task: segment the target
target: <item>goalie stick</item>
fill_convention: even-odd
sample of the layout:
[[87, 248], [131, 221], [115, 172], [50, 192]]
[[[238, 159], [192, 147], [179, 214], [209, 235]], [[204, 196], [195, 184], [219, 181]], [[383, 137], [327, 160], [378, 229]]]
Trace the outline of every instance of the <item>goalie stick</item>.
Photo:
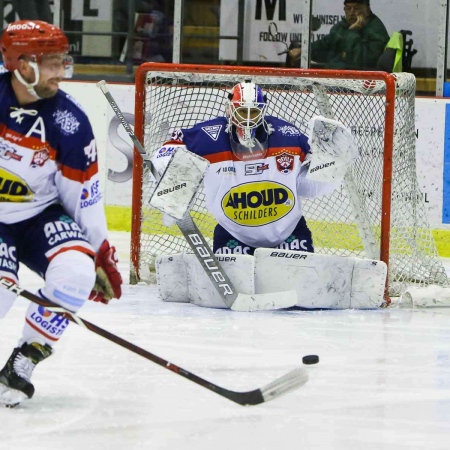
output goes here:
[[[226, 306], [231, 309], [237, 311], [251, 311], [286, 308], [295, 306], [297, 302], [297, 294], [294, 290], [267, 294], [255, 294], [253, 295], [238, 293], [233, 284], [212, 251], [203, 235], [197, 227], [189, 213], [187, 213], [183, 219], [177, 221], [176, 223], [214, 287], [216, 291]], [[137, 150], [143, 158], [145, 165], [152, 174], [155, 179], [159, 181], [161, 177], [153, 164], [148, 158], [145, 150], [119, 108], [108, 89], [106, 82], [102, 80], [96, 84], [101, 90], [121, 123], [132, 140]]]
[[182, 368], [107, 331], [91, 323], [57, 304], [42, 298], [22, 288], [9, 280], [4, 278], [0, 278], [0, 286], [9, 290], [20, 296], [49, 310], [63, 316], [69, 320], [116, 344], [153, 362], [217, 394], [243, 406], [255, 405], [266, 402], [300, 387], [308, 381], [308, 375], [305, 369], [299, 368], [293, 370], [265, 386], [261, 388], [246, 392], [239, 392], [228, 390], [206, 380]]

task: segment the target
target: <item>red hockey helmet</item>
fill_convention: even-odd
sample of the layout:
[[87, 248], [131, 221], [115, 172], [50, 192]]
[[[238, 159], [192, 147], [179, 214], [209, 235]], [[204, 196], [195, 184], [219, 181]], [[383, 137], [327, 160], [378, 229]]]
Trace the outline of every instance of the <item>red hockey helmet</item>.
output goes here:
[[15, 22], [10, 23], [4, 31], [1, 38], [0, 43], [4, 66], [8, 71], [13, 71], [19, 67], [19, 59], [23, 56], [34, 56], [38, 61], [42, 55], [49, 54], [66, 54], [69, 50], [69, 44], [66, 36], [61, 29], [56, 26], [43, 21], [31, 20], [20, 20]]

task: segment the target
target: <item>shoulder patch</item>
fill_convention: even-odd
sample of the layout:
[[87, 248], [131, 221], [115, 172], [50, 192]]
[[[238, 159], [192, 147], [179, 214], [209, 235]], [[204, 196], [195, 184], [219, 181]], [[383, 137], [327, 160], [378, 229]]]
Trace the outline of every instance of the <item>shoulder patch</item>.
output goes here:
[[58, 109], [53, 115], [55, 122], [60, 128], [63, 134], [68, 135], [72, 135], [76, 133], [80, 125], [80, 123], [74, 115], [70, 111], [66, 110], [62, 110]]
[[282, 125], [284, 126], [279, 126], [279, 130], [283, 135], [290, 136], [299, 136], [302, 134], [301, 133], [295, 126], [291, 125]]
[[219, 134], [222, 128], [222, 125], [213, 125], [209, 126], [206, 126], [201, 128], [209, 137], [215, 141], [217, 141], [219, 136]]

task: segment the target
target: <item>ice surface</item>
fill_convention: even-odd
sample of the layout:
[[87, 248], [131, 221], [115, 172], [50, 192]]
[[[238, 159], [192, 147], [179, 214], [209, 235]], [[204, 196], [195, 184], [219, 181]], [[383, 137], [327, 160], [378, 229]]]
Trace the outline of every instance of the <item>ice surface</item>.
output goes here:
[[[372, 450], [448, 449], [450, 436], [450, 308], [410, 309], [390, 309], [375, 311], [268, 312], [248, 313], [206, 309], [188, 304], [164, 303], [157, 299], [156, 287], [125, 285], [123, 299], [106, 306], [89, 302], [80, 312], [80, 316], [216, 384], [234, 390], [248, 390], [262, 387], [296, 367], [301, 367], [303, 355], [319, 354], [321, 363], [306, 367], [310, 380], [301, 388], [269, 403], [251, 407], [239, 406], [181, 377], [90, 332], [72, 324], [56, 347], [55, 354], [36, 368], [33, 379], [36, 389], [35, 397], [15, 409], [0, 409], [0, 449], [63, 450], [169, 449], [174, 450], [274, 450], [345, 449]], [[8, 358], [20, 334], [27, 302], [19, 298], [7, 317], [1, 322], [0, 363]], [[129, 237], [128, 233], [111, 233], [111, 241], [118, 246], [124, 278], [128, 280]], [[21, 274], [21, 286], [34, 291], [42, 284], [37, 277], [25, 270]]]

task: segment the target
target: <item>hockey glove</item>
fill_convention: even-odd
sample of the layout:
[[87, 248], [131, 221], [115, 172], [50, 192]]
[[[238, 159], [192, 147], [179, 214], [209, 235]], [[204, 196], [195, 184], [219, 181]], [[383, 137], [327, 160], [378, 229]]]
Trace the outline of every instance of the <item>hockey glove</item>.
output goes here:
[[121, 296], [122, 277], [118, 270], [117, 266], [118, 260], [115, 247], [111, 247], [108, 241], [104, 240], [98, 251], [95, 264], [96, 270], [96, 280], [94, 288], [91, 292], [89, 299], [98, 302], [108, 304], [109, 300], [113, 298], [119, 299]]

